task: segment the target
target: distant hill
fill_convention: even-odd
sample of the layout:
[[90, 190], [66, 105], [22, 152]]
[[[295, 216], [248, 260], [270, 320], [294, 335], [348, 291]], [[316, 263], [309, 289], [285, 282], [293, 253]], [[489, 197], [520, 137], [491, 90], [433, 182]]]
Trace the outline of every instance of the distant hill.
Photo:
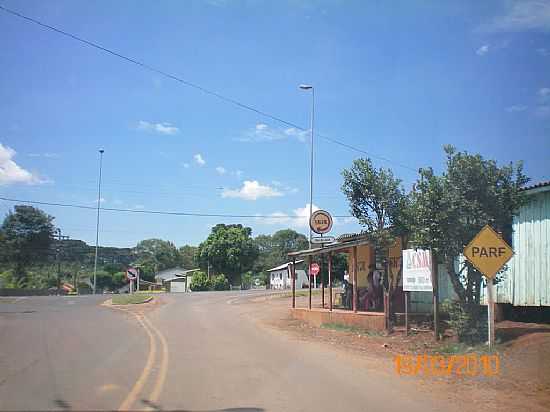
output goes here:
[[[80, 240], [68, 239], [69, 240], [54, 241], [53, 247], [54, 251], [59, 245], [60, 254], [62, 262], [77, 262], [83, 265], [93, 265], [95, 253], [95, 246], [89, 245]], [[100, 247], [98, 251], [98, 265], [114, 264], [129, 265], [137, 258], [133, 248]]]

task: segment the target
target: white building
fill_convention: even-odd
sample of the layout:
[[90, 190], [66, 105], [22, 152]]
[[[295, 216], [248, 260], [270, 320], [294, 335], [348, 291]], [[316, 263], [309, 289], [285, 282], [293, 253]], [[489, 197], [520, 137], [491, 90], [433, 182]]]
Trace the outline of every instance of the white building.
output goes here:
[[[288, 262], [281, 265], [268, 270], [266, 271], [270, 273], [270, 289], [290, 289], [292, 286], [292, 282], [290, 274], [290, 270], [289, 266], [292, 262]], [[300, 269], [296, 269], [296, 288], [300, 289], [308, 286], [308, 279], [305, 270]], [[300, 261], [296, 261], [296, 265], [303, 262], [303, 260], [298, 260]]]

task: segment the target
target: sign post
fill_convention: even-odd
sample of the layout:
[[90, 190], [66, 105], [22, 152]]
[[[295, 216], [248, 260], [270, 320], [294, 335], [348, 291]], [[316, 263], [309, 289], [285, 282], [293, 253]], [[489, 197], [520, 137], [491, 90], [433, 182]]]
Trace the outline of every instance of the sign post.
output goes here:
[[314, 276], [315, 288], [317, 288], [317, 275], [318, 275], [320, 271], [320, 267], [319, 264], [315, 263], [312, 263], [309, 270], [310, 276]]
[[407, 249], [402, 251], [402, 266], [403, 290], [405, 294], [405, 304], [406, 316], [405, 320], [407, 332], [408, 332], [408, 316], [409, 292], [414, 291], [433, 292], [434, 314], [434, 336], [438, 339], [438, 316], [437, 284], [433, 275], [434, 267], [432, 263], [432, 254], [430, 250], [414, 249]]
[[464, 249], [464, 255], [473, 266], [486, 277], [487, 285], [488, 326], [488, 336], [489, 350], [493, 349], [495, 339], [494, 306], [495, 297], [493, 281], [496, 275], [504, 265], [513, 255], [513, 251], [509, 245], [487, 224]]
[[137, 279], [138, 275], [138, 270], [132, 267], [127, 269], [126, 276], [129, 281], [129, 289], [131, 295], [133, 292], [133, 281]]

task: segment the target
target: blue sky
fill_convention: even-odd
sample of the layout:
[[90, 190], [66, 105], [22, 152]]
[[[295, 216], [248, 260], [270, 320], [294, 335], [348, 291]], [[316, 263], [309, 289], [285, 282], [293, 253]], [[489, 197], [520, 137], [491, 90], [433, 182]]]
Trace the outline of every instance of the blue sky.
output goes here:
[[[4, 6], [104, 46], [308, 129], [311, 95], [297, 88], [301, 82], [315, 85], [317, 132], [392, 161], [373, 158], [378, 166], [391, 167], [408, 190], [416, 177], [415, 168], [431, 165], [440, 172], [444, 162], [442, 146], [448, 143], [502, 162], [524, 160], [526, 173], [535, 181], [550, 179], [550, 1], [397, 2], [283, 1], [26, 1], [0, 0]], [[268, 220], [184, 217], [102, 212], [100, 241], [102, 245], [133, 246], [141, 239], [155, 237], [174, 241], [177, 245], [201, 243], [215, 223], [242, 223], [252, 227], [254, 236], [290, 226], [307, 234], [305, 220], [283, 218], [307, 215], [309, 135], [223, 101], [0, 11], [0, 191], [4, 197], [95, 206], [99, 147], [104, 149], [103, 207], [231, 214], [272, 215], [280, 217]], [[317, 138], [313, 204], [337, 215], [349, 215], [348, 204], [340, 192], [341, 170], [362, 154]], [[95, 211], [44, 206], [67, 235], [95, 243]], [[333, 230], [335, 235], [360, 229], [352, 219], [338, 218]], [[14, 203], [0, 202], [0, 213], [5, 214]]]

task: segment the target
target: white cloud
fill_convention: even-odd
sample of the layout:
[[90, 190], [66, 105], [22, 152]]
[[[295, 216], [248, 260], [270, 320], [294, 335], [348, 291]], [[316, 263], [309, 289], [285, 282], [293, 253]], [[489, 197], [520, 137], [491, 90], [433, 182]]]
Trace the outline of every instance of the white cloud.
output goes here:
[[550, 31], [550, 2], [543, 0], [513, 0], [505, 3], [506, 8], [505, 13], [495, 18], [491, 22], [480, 27], [481, 31], [498, 32], [543, 31]]
[[255, 127], [249, 130], [240, 138], [236, 139], [237, 141], [246, 142], [269, 142], [285, 140], [294, 138], [300, 142], [305, 142], [309, 134], [309, 130], [302, 130], [292, 127], [284, 129], [276, 128], [272, 128], [267, 125], [259, 122]]
[[[102, 204], [106, 202], [106, 200], [104, 197], [100, 197], [99, 201], [101, 205]], [[97, 205], [97, 199], [90, 201], [89, 203], [93, 205]]]
[[153, 123], [141, 120], [138, 122], [137, 129], [140, 130], [154, 132], [161, 134], [170, 135], [174, 135], [180, 132], [179, 128], [173, 126], [169, 123], [164, 122], [162, 123]]
[[536, 50], [538, 54], [544, 57], [549, 57], [550, 55], [550, 49], [544, 48], [538, 48]]
[[518, 112], [522, 112], [526, 110], [527, 110], [527, 106], [523, 105], [512, 105], [514, 106], [510, 106], [505, 109], [506, 111], [511, 113]]
[[19, 183], [30, 184], [34, 184], [45, 183], [46, 181], [42, 179], [18, 165], [13, 159], [16, 154], [15, 150], [11, 149], [10, 147], [4, 146], [0, 143], [0, 185], [7, 185]]
[[491, 47], [487, 44], [482, 46], [476, 50], [476, 54], [480, 56], [483, 56], [489, 52], [489, 49]]
[[193, 158], [198, 165], [202, 166], [206, 164], [206, 162], [202, 156], [201, 154], [195, 154], [193, 157]]
[[539, 97], [542, 102], [546, 102], [546, 101], [550, 100], [550, 88], [546, 87], [542, 87], [544, 88], [539, 89], [538, 94]]
[[184, 163], [181, 165], [185, 168], [189, 168], [190, 166], [190, 164], [188, 163]]
[[244, 172], [240, 170], [237, 170], [230, 173], [232, 174], [238, 178], [241, 178]]
[[38, 157], [47, 158], [57, 158], [61, 157], [58, 155], [60, 154], [47, 152], [45, 153], [29, 153], [28, 156], [38, 158]]
[[[309, 228], [309, 222], [310, 204], [308, 203], [302, 208], [297, 208], [293, 210], [291, 214], [287, 214], [279, 211], [269, 214], [267, 218], [258, 218], [262, 223], [269, 224], [286, 224], [292, 227], [297, 228]], [[312, 210], [313, 212], [320, 209], [313, 203]]]
[[284, 194], [274, 188], [269, 186], [260, 184], [258, 181], [254, 180], [255, 181], [244, 181], [243, 186], [239, 189], [224, 189], [221, 194], [223, 198], [238, 198], [246, 200], [256, 200], [262, 198], [278, 197]]
[[217, 168], [216, 166], [216, 172], [221, 175], [222, 175], [226, 174], [227, 170], [223, 167], [222, 166], [218, 166]]

